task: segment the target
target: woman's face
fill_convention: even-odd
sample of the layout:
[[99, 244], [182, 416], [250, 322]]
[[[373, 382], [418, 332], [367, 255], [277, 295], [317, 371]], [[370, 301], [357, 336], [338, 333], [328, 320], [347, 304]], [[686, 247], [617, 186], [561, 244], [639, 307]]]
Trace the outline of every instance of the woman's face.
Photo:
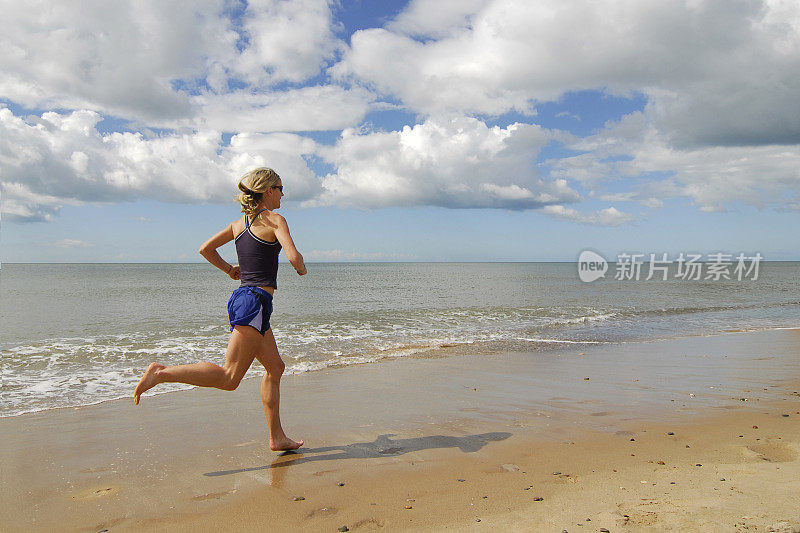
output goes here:
[[276, 187], [282, 187], [282, 182], [279, 178], [277, 185], [278, 186], [270, 188], [267, 197], [268, 203], [267, 208], [274, 210], [280, 208], [281, 199], [284, 194], [281, 190]]

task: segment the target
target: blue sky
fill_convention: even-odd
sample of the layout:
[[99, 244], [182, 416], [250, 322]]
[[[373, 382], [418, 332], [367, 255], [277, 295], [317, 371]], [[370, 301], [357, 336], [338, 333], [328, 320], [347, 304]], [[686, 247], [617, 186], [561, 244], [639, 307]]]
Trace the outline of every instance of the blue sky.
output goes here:
[[283, 209], [298, 247], [310, 261], [572, 261], [587, 247], [612, 258], [622, 252], [665, 253], [759, 252], [768, 260], [800, 260], [800, 98], [800, 8], [793, 4], [741, 2], [735, 8], [717, 3], [530, 2], [513, 0], [383, 2], [307, 0], [250, 2], [212, 0], [195, 2], [193, 11], [158, 2], [85, 5], [85, 12], [60, 1], [39, 12], [8, 6], [0, 23], [4, 78], [0, 83], [0, 175], [2, 179], [1, 256], [3, 262], [194, 262], [199, 244], [239, 215], [233, 198], [237, 178], [255, 166], [272, 166], [282, 175], [286, 196]]

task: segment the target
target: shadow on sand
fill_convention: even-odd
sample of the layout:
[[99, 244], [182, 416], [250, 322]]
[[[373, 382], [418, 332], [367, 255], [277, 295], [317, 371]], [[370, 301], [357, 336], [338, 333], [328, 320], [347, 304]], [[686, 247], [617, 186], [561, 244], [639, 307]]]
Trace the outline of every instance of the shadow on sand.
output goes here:
[[508, 439], [512, 434], [507, 432], [493, 432], [480, 434], [463, 436], [455, 436], [437, 435], [415, 438], [391, 440], [396, 434], [387, 434], [381, 435], [371, 442], [360, 442], [338, 446], [329, 446], [314, 448], [301, 448], [297, 451], [285, 452], [268, 465], [231, 470], [204, 473], [205, 476], [217, 476], [279, 468], [315, 461], [322, 461], [348, 459], [364, 459], [397, 456], [413, 452], [430, 449], [457, 448], [466, 453], [476, 452], [492, 441], [498, 441]]

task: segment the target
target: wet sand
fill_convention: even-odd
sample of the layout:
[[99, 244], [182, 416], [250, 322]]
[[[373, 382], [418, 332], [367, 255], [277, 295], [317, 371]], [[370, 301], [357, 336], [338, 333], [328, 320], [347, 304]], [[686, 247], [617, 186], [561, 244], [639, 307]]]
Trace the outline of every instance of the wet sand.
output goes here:
[[581, 531], [620, 530], [741, 531], [800, 530], [800, 330], [779, 330], [617, 345], [574, 346], [538, 352], [397, 360], [286, 377], [282, 389], [282, 418], [290, 436], [307, 440], [299, 455], [269, 452], [256, 379], [246, 379], [235, 393], [201, 389], [144, 397], [139, 407], [126, 400], [0, 419], [3, 530], [98, 531], [281, 530], [303, 528], [314, 531], [367, 530], [512, 528], [516, 530]]

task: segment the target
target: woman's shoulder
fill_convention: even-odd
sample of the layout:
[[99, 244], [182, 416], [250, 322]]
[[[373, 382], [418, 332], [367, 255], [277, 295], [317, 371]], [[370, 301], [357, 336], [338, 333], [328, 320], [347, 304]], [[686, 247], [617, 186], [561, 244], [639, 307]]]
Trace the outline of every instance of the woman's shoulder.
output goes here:
[[233, 221], [230, 225], [232, 229], [235, 237], [239, 234], [245, 229], [246, 225], [243, 215], [241, 217]]
[[265, 211], [262, 215], [266, 220], [269, 226], [273, 227], [277, 227], [285, 222], [285, 218], [281, 215], [274, 211]]

